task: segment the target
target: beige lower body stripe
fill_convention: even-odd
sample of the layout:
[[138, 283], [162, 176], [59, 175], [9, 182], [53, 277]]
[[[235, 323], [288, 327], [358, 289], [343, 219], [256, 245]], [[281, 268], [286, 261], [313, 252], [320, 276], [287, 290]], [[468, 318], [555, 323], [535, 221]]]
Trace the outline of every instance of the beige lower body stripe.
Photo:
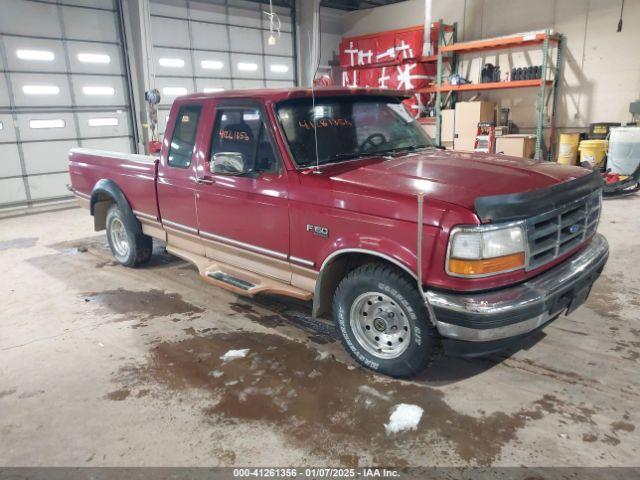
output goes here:
[[134, 215], [138, 216], [144, 219], [152, 220], [157, 221], [157, 217], [153, 215], [148, 214], [137, 210], [133, 210]]
[[[315, 263], [312, 261], [293, 256], [288, 256], [287, 254], [240, 241], [201, 230], [198, 234], [203, 238], [219, 242], [276, 258], [283, 260], [287, 260], [308, 267], [314, 267]], [[199, 230], [181, 224], [163, 219], [162, 222], [166, 226], [197, 234]], [[144, 218], [154, 218], [146, 214], [140, 216]], [[141, 212], [134, 211], [135, 215]]]
[[74, 189], [73, 194], [84, 199], [89, 199], [91, 198], [90, 195], [80, 192]]
[[175, 222], [170, 221], [163, 218], [162, 223], [162, 224], [171, 228], [175, 228], [176, 229], [185, 231], [196, 234], [198, 233], [198, 229], [191, 227]]
[[207, 232], [203, 231], [200, 231], [200, 235], [205, 238], [217, 241], [242, 248], [259, 253], [275, 257], [281, 259], [286, 260], [287, 256], [286, 254], [250, 244], [249, 244], [232, 239]]
[[315, 262], [301, 258], [293, 256], [289, 256], [289, 260], [292, 262], [297, 263], [304, 266], [313, 267], [315, 264]]

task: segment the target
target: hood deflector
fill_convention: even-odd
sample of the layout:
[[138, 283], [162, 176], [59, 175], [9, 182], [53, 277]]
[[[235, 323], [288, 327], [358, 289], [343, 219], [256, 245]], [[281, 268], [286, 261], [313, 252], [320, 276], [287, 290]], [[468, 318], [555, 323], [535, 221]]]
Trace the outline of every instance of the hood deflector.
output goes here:
[[596, 171], [582, 177], [545, 188], [522, 193], [488, 196], [477, 198], [474, 203], [476, 212], [483, 222], [492, 222], [523, 219], [553, 210], [561, 206], [583, 197], [603, 186], [602, 176]]

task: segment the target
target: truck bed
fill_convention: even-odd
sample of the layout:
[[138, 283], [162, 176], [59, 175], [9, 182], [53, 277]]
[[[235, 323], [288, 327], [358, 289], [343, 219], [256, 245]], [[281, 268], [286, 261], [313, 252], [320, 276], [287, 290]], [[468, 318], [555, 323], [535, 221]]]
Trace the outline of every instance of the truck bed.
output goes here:
[[71, 149], [69, 155], [69, 170], [73, 192], [79, 197], [89, 199], [96, 182], [102, 179], [108, 179], [114, 181], [121, 189], [135, 213], [140, 213], [158, 218], [158, 210], [155, 181], [157, 174], [157, 168], [158, 158], [151, 156], [82, 148]]

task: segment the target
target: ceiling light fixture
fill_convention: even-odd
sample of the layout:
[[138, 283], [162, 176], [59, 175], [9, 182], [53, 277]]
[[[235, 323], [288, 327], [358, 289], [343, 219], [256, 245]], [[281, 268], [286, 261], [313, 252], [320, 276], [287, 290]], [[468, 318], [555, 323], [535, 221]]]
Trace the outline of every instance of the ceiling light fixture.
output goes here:
[[289, 71], [289, 67], [287, 65], [283, 64], [273, 64], [271, 65], [270, 66], [270, 71], [273, 73], [286, 73]]
[[220, 70], [224, 68], [224, 64], [222, 61], [216, 60], [202, 60], [200, 64], [203, 69], [216, 70]]
[[244, 71], [248, 71], [252, 72], [257, 71], [258, 67], [259, 66], [255, 63], [249, 62], [239, 62], [237, 65], [238, 70]]
[[87, 53], [79, 53], [77, 56], [78, 60], [83, 63], [109, 64], [111, 60], [109, 55], [105, 54]]
[[32, 50], [20, 49], [16, 51], [16, 56], [20, 59], [24, 60], [47, 61], [54, 61], [55, 57], [54, 53], [50, 51], [40, 50]]
[[90, 127], [111, 126], [118, 126], [119, 122], [118, 118], [112, 117], [104, 117], [100, 118], [92, 118], [88, 119], [88, 124]]
[[28, 95], [56, 95], [60, 93], [59, 87], [55, 85], [26, 85], [22, 87], [23, 92]]
[[66, 122], [62, 119], [43, 119], [39, 120], [29, 120], [29, 127], [32, 129], [61, 128], [65, 128]]
[[160, 58], [159, 60], [159, 64], [164, 67], [173, 68], [181, 68], [185, 65], [185, 61], [183, 59], [175, 58]]
[[187, 94], [187, 89], [184, 87], [163, 87], [162, 92], [165, 95], [170, 96], [174, 96], [183, 95]]
[[91, 95], [110, 96], [115, 95], [115, 88], [108, 86], [85, 86], [81, 89], [85, 95]]

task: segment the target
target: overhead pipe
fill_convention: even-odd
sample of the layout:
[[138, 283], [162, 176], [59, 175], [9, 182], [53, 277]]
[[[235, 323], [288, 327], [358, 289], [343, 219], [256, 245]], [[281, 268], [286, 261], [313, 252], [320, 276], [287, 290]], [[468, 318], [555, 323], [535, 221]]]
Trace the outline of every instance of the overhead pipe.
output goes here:
[[432, 0], [425, 0], [424, 30], [423, 51], [423, 56], [429, 56], [433, 54], [431, 42], [430, 38], [430, 34], [432, 21]]

